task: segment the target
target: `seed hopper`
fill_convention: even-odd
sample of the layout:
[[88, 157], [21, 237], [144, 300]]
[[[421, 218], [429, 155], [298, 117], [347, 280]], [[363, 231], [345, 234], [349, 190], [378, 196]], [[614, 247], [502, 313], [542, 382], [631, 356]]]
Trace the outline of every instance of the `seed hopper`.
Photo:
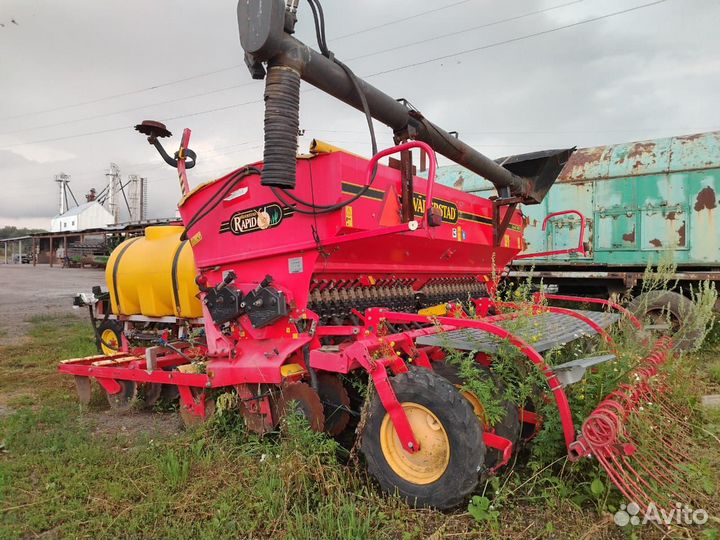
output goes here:
[[[240, 38], [252, 77], [265, 80], [265, 158], [190, 190], [185, 170], [195, 163], [186, 128], [177, 154], [168, 156], [158, 139], [171, 134], [157, 121], [136, 126], [178, 172], [183, 196], [179, 203], [181, 226], [148, 229], [146, 237], [129, 240], [117, 247], [108, 264], [108, 293], [95, 292], [100, 315], [123, 328], [100, 356], [61, 361], [59, 371], [74, 376], [81, 400], [90, 401], [90, 380], [98, 381], [113, 408], [130, 407], [141, 388], [146, 396], [179, 395], [181, 415], [187, 423], [200, 423], [212, 414], [217, 391], [236, 391], [248, 430], [263, 434], [274, 431], [289, 409], [298, 408], [313, 429], [338, 437], [357, 434], [369, 471], [386, 491], [399, 493], [411, 503], [449, 509], [467, 499], [482, 478], [506, 466], [523, 435], [540, 422], [531, 407], [505, 404], [505, 418], [493, 426], [484, 420], [480, 398], [458, 388], [457, 371], [445, 361], [449, 349], [473, 351], [478, 364], [491, 377], [499, 340], [512, 346], [544, 376], [546, 397], [556, 403], [569, 458], [597, 457], [626, 496], [653, 500], [655, 491], [632, 471], [633, 442], [622, 426], [650, 392], [651, 381], [672, 350], [668, 338], [658, 339], [640, 372], [643, 387], [628, 386], [607, 397], [581, 426], [575, 426], [565, 390], [613, 355], [593, 355], [561, 365], [547, 365], [543, 353], [582, 336], [596, 335], [613, 346], [609, 328], [623, 316], [642, 333], [642, 324], [619, 305], [605, 300], [537, 294], [529, 309], [496, 300], [496, 276], [525, 251], [521, 205], [541, 202], [573, 150], [550, 150], [493, 161], [433, 124], [404, 100], [395, 100], [358, 78], [326, 49], [320, 4], [314, 3], [320, 53], [293, 38], [297, 3], [278, 0], [242, 0], [238, 7]], [[296, 155], [300, 80], [312, 84], [392, 128], [398, 145], [365, 159], [317, 141], [308, 155]], [[498, 196], [489, 200], [434, 183], [436, 152], [482, 175], [497, 186]], [[355, 377], [373, 383], [364, 421], [357, 427], [362, 398], [348, 381]], [[413, 149], [429, 162], [426, 176], [414, 174]], [[137, 341], [138, 324], [155, 327], [155, 338]], [[548, 306], [554, 302], [599, 305], [599, 310]], [[511, 324], [519, 318], [531, 318], [532, 334]], [[391, 155], [399, 158], [391, 168], [380, 161]]]

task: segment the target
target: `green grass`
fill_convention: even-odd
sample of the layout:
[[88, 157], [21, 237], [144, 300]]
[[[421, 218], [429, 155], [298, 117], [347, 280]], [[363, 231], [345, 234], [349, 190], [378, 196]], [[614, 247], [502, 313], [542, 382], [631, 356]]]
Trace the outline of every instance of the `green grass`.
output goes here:
[[717, 357], [709, 359], [707, 367], [707, 371], [711, 382], [716, 385], [720, 385], [720, 354]]
[[[498, 517], [479, 521], [464, 509], [451, 513], [410, 509], [395, 498], [383, 496], [361, 469], [338, 462], [335, 442], [310, 431], [290, 420], [284, 436], [261, 439], [245, 434], [231, 417], [220, 417], [214, 426], [187, 433], [169, 428], [177, 421], [171, 413], [138, 412], [124, 416], [109, 411], [98, 388], [89, 407], [77, 404], [72, 378], [56, 373], [57, 360], [95, 353], [90, 325], [79, 321], [40, 317], [33, 320], [29, 343], [0, 350], [0, 413], [0, 442], [0, 538], [58, 537], [75, 538], [375, 538], [580, 537], [591, 531], [591, 537], [616, 537], [621, 533], [612, 523], [607, 504], [609, 491], [603, 476], [598, 473], [599, 485], [575, 481], [569, 463], [562, 461], [543, 472], [538, 464], [515, 465], [510, 472], [496, 478], [477, 494], [491, 498]], [[717, 353], [713, 350], [702, 353], [697, 361], [699, 377], [712, 377], [713, 364], [717, 368]], [[707, 429], [719, 434], [720, 414], [708, 416]]]
[[72, 383], [67, 379], [59, 379], [56, 371], [57, 361], [63, 359], [97, 354], [92, 335], [92, 330], [88, 322], [74, 318], [64, 320], [57, 317], [37, 316], [30, 319], [31, 327], [28, 334], [30, 338], [30, 342], [0, 348], [0, 369], [3, 376], [0, 379], [0, 392], [15, 392], [31, 388], [35, 393], [44, 392], [44, 397], [57, 396], [57, 384]]

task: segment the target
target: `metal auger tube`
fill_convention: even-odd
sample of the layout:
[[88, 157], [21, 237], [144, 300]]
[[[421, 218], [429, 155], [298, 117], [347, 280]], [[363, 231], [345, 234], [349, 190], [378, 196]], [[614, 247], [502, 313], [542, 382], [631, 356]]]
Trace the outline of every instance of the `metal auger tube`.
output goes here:
[[[553, 150], [505, 159], [503, 167], [426, 119], [420, 112], [409, 107], [360, 79], [355, 78], [367, 102], [371, 116], [391, 128], [398, 139], [413, 139], [426, 142], [437, 152], [489, 180], [503, 197], [519, 197], [527, 204], [540, 203], [573, 150]], [[276, 77], [271, 73], [280, 66], [294, 70], [306, 82], [359, 110], [363, 110], [362, 100], [346, 70], [336, 61], [315, 51], [292, 36], [295, 20], [294, 13], [286, 12], [284, 0], [240, 0], [238, 7], [238, 20], [241, 43], [246, 53], [246, 61], [254, 78], [263, 78], [265, 74], [264, 62], [270, 65], [268, 77]], [[279, 152], [284, 151], [287, 155], [282, 161], [289, 160], [290, 148], [284, 148], [271, 156], [280, 160]], [[271, 105], [272, 101], [266, 101], [266, 107]], [[288, 132], [288, 136], [297, 136]], [[266, 127], [268, 115], [266, 111]]]

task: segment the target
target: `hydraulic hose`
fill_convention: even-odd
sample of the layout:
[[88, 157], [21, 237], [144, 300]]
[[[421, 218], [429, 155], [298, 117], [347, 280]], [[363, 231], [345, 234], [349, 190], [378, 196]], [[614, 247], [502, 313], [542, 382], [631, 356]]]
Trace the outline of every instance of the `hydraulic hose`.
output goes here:
[[265, 103], [264, 132], [264, 166], [261, 176], [261, 185], [275, 187], [292, 190], [295, 186], [295, 174], [298, 130], [299, 126], [299, 109], [300, 73], [292, 68], [284, 66], [271, 66], [268, 70], [264, 97]]

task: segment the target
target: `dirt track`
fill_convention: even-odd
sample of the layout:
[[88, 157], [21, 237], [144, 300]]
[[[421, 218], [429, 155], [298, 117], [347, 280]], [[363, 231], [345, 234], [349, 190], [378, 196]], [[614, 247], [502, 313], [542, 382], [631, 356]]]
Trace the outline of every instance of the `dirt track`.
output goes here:
[[72, 309], [72, 297], [78, 292], [90, 292], [93, 285], [100, 285], [105, 288], [104, 271], [95, 269], [51, 268], [47, 265], [36, 266], [13, 264], [0, 264], [0, 345], [21, 342], [28, 328], [27, 320], [34, 315], [47, 314], [61, 314], [78, 317], [87, 317], [86, 309]]

